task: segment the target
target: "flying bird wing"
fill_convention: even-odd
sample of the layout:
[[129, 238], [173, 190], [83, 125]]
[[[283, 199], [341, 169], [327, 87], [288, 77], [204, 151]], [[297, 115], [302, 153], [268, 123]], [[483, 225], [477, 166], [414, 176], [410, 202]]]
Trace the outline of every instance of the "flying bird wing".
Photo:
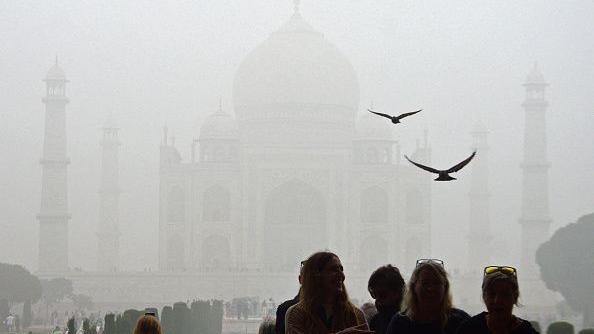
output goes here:
[[417, 163], [411, 160], [405, 155], [405, 157], [409, 162], [422, 169], [430, 172], [439, 174], [440, 172], [440, 171], [431, 167], [423, 165], [419, 163]]
[[392, 116], [391, 116], [387, 114], [377, 112], [371, 111], [373, 110], [368, 109], [368, 111], [374, 114], [384, 117], [391, 119], [392, 119]]
[[460, 170], [465, 166], [473, 159], [477, 152], [475, 150], [470, 156], [461, 162], [447, 170], [447, 171], [445, 172], [450, 173], [456, 172]]
[[424, 109], [422, 109], [415, 111], [401, 114], [396, 118], [401, 119], [415, 114], [418, 113]]

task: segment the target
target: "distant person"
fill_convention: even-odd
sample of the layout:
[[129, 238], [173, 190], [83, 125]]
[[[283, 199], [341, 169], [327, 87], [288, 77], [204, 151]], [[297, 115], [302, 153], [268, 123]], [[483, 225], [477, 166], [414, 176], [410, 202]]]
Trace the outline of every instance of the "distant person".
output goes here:
[[274, 334], [276, 333], [275, 326], [275, 320], [269, 317], [265, 317], [261, 323], [258, 330], [258, 334]]
[[375, 298], [375, 305], [378, 313], [369, 320], [369, 327], [377, 334], [385, 334], [392, 317], [400, 311], [405, 287], [405, 282], [398, 268], [389, 264], [379, 268], [373, 272], [368, 281], [368, 290], [372, 298]]
[[405, 293], [402, 313], [394, 315], [388, 327], [387, 333], [392, 334], [454, 334], [462, 323], [471, 317], [465, 311], [453, 308], [449, 281], [442, 261], [435, 259], [419, 259], [409, 281], [407, 289]]
[[[299, 302], [300, 291], [298, 294], [292, 299], [285, 301], [279, 305], [276, 311], [276, 318], [275, 329], [277, 334], [285, 334], [285, 316], [288, 309]], [[301, 261], [300, 272], [298, 278], [299, 285], [301, 286], [302, 282], [302, 277], [303, 265], [305, 261]]]
[[378, 313], [377, 309], [374, 303], [372, 302], [364, 302], [366, 303], [362, 304], [360, 308], [363, 313], [368, 324], [369, 324], [370, 320]]
[[299, 302], [289, 308], [286, 314], [286, 334], [357, 334], [373, 334], [369, 330], [362, 311], [357, 308], [349, 299], [344, 283], [345, 278], [342, 265], [338, 256], [330, 252], [319, 252], [313, 254], [305, 261], [302, 271], [302, 283]]
[[142, 316], [137, 320], [133, 333], [134, 334], [162, 334], [161, 326], [157, 317], [153, 314], [146, 314]]
[[510, 334], [531, 334], [538, 333], [532, 326], [530, 322], [519, 318], [513, 315], [513, 307], [518, 304], [519, 292], [516, 269], [508, 266], [489, 266], [484, 269], [484, 273], [482, 287], [482, 295], [487, 311], [474, 316], [466, 322], [462, 324], [458, 332], [460, 334], [497, 334], [501, 333]]

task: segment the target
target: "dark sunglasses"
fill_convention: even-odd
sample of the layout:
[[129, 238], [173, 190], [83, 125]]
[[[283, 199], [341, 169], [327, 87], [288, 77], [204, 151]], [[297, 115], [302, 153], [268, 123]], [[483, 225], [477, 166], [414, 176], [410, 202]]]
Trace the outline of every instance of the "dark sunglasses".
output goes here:
[[444, 267], [444, 261], [439, 259], [418, 259], [416, 262], [416, 267], [417, 267], [422, 264], [430, 263], [439, 265], [443, 267]]

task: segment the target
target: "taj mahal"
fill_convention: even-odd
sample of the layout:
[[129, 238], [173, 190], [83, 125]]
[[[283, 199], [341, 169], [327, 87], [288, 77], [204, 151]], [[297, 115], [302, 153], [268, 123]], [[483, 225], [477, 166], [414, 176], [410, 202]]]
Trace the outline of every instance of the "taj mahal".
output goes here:
[[[243, 59], [234, 77], [232, 108], [219, 107], [204, 120], [188, 156], [181, 156], [164, 127], [160, 148], [155, 146], [155, 153], [160, 155], [158, 204], [159, 210], [158, 272], [125, 272], [120, 270], [118, 259], [119, 239], [119, 194], [118, 165], [119, 129], [115, 122], [107, 121], [103, 126], [99, 229], [97, 270], [90, 273], [69, 270], [67, 230], [69, 222], [66, 182], [68, 164], [64, 121], [67, 102], [65, 73], [56, 62], [46, 77], [46, 133], [44, 141], [42, 205], [38, 218], [40, 226], [39, 274], [43, 277], [66, 277], [72, 280], [76, 291], [91, 296], [97, 305], [159, 305], [195, 297], [228, 299], [240, 296], [273, 297], [277, 300], [293, 296], [297, 290], [299, 263], [316, 250], [329, 249], [340, 255], [355, 296], [364, 295], [368, 276], [378, 266], [388, 263], [399, 264], [431, 255], [431, 179], [411, 165], [402, 161], [400, 147], [390, 127], [370, 114], [361, 112], [357, 74], [349, 61], [333, 44], [306, 22], [296, 7], [292, 16]], [[537, 214], [519, 219], [528, 232], [538, 236], [525, 251], [527, 263], [533, 262], [535, 247], [548, 236], [548, 198], [539, 198], [536, 204], [531, 193], [546, 193], [547, 186], [546, 146], [541, 156], [528, 156], [525, 162], [524, 176], [531, 188], [524, 190], [524, 212]], [[489, 202], [487, 168], [487, 128], [478, 124], [472, 135], [475, 146], [485, 153], [484, 159], [473, 165], [469, 216], [484, 230], [489, 229]], [[544, 125], [544, 80], [536, 67], [526, 80], [527, 145], [543, 145], [545, 132], [533, 129]], [[469, 242], [472, 265], [479, 266], [489, 260], [483, 249], [491, 237], [484, 235]], [[420, 139], [410, 159], [430, 164], [431, 150], [426, 137]], [[532, 205], [539, 205], [539, 210], [531, 210]]]

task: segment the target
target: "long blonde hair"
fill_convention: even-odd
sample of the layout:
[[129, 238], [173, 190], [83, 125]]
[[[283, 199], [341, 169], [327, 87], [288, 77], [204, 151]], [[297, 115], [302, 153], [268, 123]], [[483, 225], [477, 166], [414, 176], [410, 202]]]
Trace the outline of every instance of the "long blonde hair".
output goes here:
[[439, 318], [442, 328], [445, 327], [452, 308], [452, 300], [449, 281], [443, 265], [433, 262], [425, 262], [417, 265], [412, 274], [408, 284], [404, 299], [404, 312], [411, 320], [415, 321], [419, 311], [419, 303], [418, 298], [415, 293], [415, 288], [422, 271], [427, 270], [432, 271], [442, 284], [444, 288], [444, 295], [439, 308]]
[[[322, 307], [324, 300], [324, 291], [320, 274], [332, 258], [339, 258], [333, 253], [325, 251], [312, 254], [304, 263], [302, 270], [302, 283], [300, 295], [300, 302], [308, 313], [313, 316], [317, 313], [319, 308]], [[350, 301], [343, 282], [342, 291], [335, 302], [333, 327], [340, 328], [345, 328], [349, 325], [357, 322], [355, 307]]]

